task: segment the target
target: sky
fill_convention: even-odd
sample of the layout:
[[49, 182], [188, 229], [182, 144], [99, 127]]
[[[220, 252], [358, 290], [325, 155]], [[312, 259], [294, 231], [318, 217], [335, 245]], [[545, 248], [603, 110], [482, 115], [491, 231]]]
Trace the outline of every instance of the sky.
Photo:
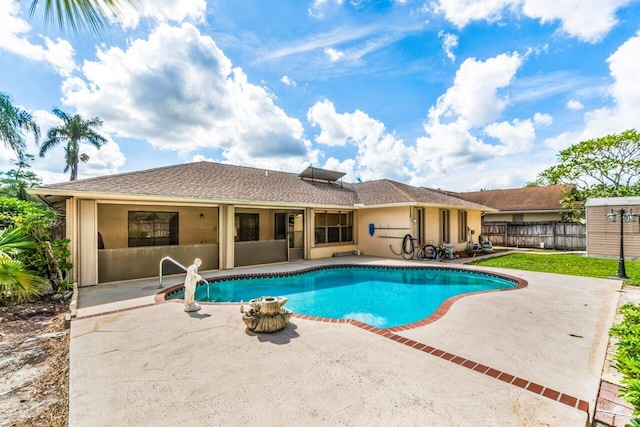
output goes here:
[[[100, 150], [83, 143], [79, 152], [89, 154], [89, 161], [79, 165], [79, 179], [203, 160], [299, 173], [309, 165], [344, 172], [347, 183], [387, 178], [412, 185], [459, 191], [521, 187], [557, 161], [559, 151], [581, 141], [640, 127], [640, 0], [223, 0], [138, 0], [136, 9], [128, 8], [100, 37], [86, 32], [61, 31], [45, 21], [41, 1], [34, 15], [29, 17], [30, 0], [0, 0], [0, 91], [11, 95], [15, 104], [34, 115], [45, 137], [47, 130], [62, 123], [52, 112], [53, 107], [87, 118], [99, 117], [104, 124], [97, 130], [109, 140]], [[37, 144], [30, 138], [31, 168], [47, 183], [67, 181], [62, 145], [39, 158]], [[13, 152], [0, 146], [0, 171], [12, 169]]]

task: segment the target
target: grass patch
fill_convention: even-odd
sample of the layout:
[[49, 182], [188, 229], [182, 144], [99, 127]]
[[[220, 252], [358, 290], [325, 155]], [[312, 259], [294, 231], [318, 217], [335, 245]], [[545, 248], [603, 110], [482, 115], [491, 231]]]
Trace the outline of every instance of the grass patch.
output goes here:
[[[489, 267], [506, 268], [522, 270], [601, 278], [617, 276], [618, 260], [589, 258], [575, 254], [541, 254], [518, 253], [485, 259], [479, 259], [469, 264]], [[640, 284], [640, 261], [636, 260], [625, 261], [627, 276], [635, 280], [631, 280], [626, 284]]]

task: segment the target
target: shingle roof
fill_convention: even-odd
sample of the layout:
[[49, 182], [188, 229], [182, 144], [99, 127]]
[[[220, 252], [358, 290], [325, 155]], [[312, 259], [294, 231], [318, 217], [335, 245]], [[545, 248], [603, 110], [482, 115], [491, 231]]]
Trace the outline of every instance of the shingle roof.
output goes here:
[[129, 196], [145, 196], [168, 197], [230, 201], [299, 203], [306, 205], [329, 205], [342, 206], [396, 204], [424, 204], [456, 206], [486, 210], [486, 207], [432, 190], [414, 187], [389, 180], [380, 180], [356, 184], [315, 181], [300, 178], [298, 174], [209, 162], [198, 162], [73, 181], [43, 186], [33, 191], [38, 194], [44, 194], [54, 189], [56, 194], [66, 193], [71, 194], [82, 192]]
[[67, 182], [41, 187], [47, 189], [132, 195], [143, 196], [159, 196], [241, 201], [282, 202], [294, 202], [314, 204], [355, 204], [356, 200], [351, 184], [316, 182], [301, 179], [296, 174], [216, 163], [204, 161], [139, 171]]
[[470, 208], [474, 208], [482, 210], [488, 210], [487, 206], [461, 199], [442, 192], [426, 188], [416, 187], [393, 181], [384, 179], [375, 181], [354, 184], [358, 197], [358, 203], [366, 205], [395, 204], [393, 203], [414, 203], [453, 207]]
[[531, 187], [510, 189], [455, 193], [455, 195], [465, 200], [485, 205], [503, 211], [524, 211], [547, 210], [558, 210], [563, 209], [561, 205], [561, 200], [574, 189], [569, 185], [554, 185], [550, 186]]

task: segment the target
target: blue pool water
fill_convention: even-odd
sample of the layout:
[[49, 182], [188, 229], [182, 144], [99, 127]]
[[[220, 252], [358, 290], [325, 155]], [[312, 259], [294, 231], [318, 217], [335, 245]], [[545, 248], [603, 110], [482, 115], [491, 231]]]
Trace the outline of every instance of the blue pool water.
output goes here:
[[[263, 296], [285, 296], [289, 300], [285, 306], [296, 313], [328, 318], [354, 319], [379, 328], [387, 328], [412, 323], [423, 319], [434, 313], [446, 299], [459, 294], [516, 287], [517, 282], [498, 276], [471, 271], [433, 268], [395, 268], [350, 266], [324, 268], [301, 273], [274, 277], [254, 276], [213, 281], [208, 285], [198, 285], [195, 298], [199, 301], [207, 301], [224, 302], [240, 302]], [[184, 289], [168, 294], [167, 299], [183, 299]]]

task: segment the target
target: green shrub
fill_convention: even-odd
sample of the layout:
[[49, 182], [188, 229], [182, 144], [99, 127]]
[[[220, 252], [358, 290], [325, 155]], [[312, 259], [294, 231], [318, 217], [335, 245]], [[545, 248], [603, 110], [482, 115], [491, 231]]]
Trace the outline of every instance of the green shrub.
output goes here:
[[[615, 367], [623, 376], [622, 383], [625, 387], [620, 394], [626, 401], [633, 405], [634, 409], [633, 413], [635, 417], [640, 417], [640, 306], [631, 303], [621, 306], [618, 312], [624, 316], [623, 321], [610, 329], [610, 335], [619, 338], [617, 350], [615, 357], [616, 362]], [[640, 425], [640, 419], [634, 419], [632, 425]]]
[[[9, 197], [0, 197], [0, 224], [6, 227], [18, 227], [38, 244], [36, 250], [22, 255], [18, 259], [23, 263], [25, 268], [41, 277], [51, 280], [55, 290], [60, 282], [66, 278], [60, 276], [57, 271], [61, 271], [63, 276], [72, 266], [68, 261], [70, 253], [68, 249], [69, 239], [53, 239], [51, 228], [55, 226], [63, 219], [54, 212], [34, 202], [24, 201]], [[47, 248], [51, 244], [51, 251]]]

